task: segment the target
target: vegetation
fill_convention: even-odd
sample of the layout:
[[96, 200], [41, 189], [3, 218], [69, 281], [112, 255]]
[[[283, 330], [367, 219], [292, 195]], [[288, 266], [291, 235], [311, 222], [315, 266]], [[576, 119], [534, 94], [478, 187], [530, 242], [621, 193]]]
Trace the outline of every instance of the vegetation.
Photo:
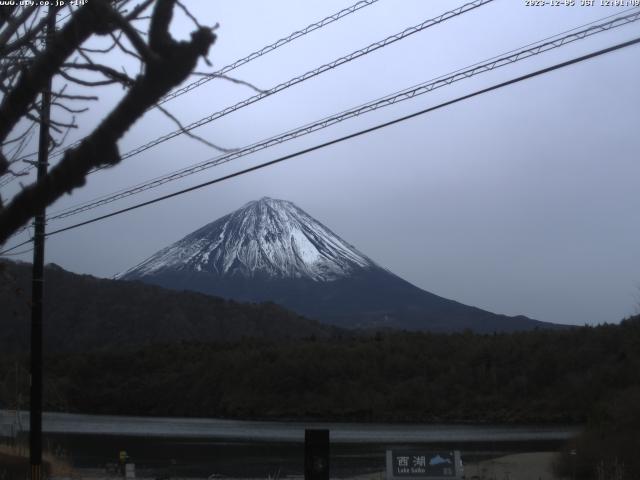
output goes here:
[[[29, 452], [28, 445], [8, 444], [0, 444], [0, 477], [4, 480], [22, 480], [29, 477], [30, 473]], [[71, 478], [78, 475], [71, 466], [68, 459], [48, 451], [44, 451], [43, 469], [47, 478], [51, 476]]]
[[567, 477], [573, 475], [577, 478], [588, 480], [623, 480], [640, 478], [640, 458], [637, 453], [640, 442], [640, 388], [636, 384], [630, 388], [614, 392], [599, 403], [594, 411], [584, 432], [566, 446], [555, 465], [556, 474]]
[[[640, 478], [639, 458], [635, 451], [640, 440], [640, 315], [615, 325], [483, 335], [470, 333], [446, 334], [382, 331], [367, 333], [330, 328], [305, 319], [272, 304], [241, 304], [190, 292], [174, 292], [147, 285], [97, 279], [50, 267], [47, 271], [51, 309], [46, 320], [45, 409], [87, 413], [279, 419], [305, 419], [426, 422], [579, 423], [587, 427], [559, 456], [556, 468], [560, 475], [597, 480]], [[0, 262], [0, 303], [3, 307], [0, 334], [0, 409], [28, 405], [27, 316], [28, 265]]]
[[[0, 246], [41, 210], [69, 192], [84, 185], [89, 172], [97, 168], [113, 166], [122, 161], [117, 143], [148, 109], [154, 106], [162, 97], [189, 77], [201, 58], [205, 59], [216, 38], [211, 28], [196, 26], [189, 41], [176, 41], [170, 33], [176, 0], [148, 0], [133, 2], [113, 2], [105, 0], [92, 0], [74, 8], [67, 1], [50, 6], [46, 11], [36, 2], [29, 6], [7, 5], [0, 9], [0, 151], [0, 175], [20, 176], [11, 169], [21, 164], [33, 127], [41, 123], [51, 128], [42, 145], [50, 150], [60, 146], [65, 152], [44, 177], [24, 188], [5, 205], [0, 197]], [[68, 130], [79, 127], [75, 117], [87, 110], [86, 102], [98, 100], [96, 88], [113, 84], [122, 85], [124, 92], [116, 105], [112, 107], [96, 127], [90, 130], [81, 142], [62, 148]], [[123, 55], [139, 62], [140, 74], [134, 78], [129, 76], [122, 65]], [[54, 110], [50, 119], [39, 96], [43, 92], [51, 92]], [[146, 18], [148, 22], [147, 33], [140, 30], [146, 25], [138, 23]], [[55, 18], [66, 10], [67, 16]], [[104, 55], [119, 51], [121, 55]], [[87, 47], [89, 41], [99, 42]]]
[[[48, 356], [45, 369], [47, 409], [92, 413], [257, 418], [304, 418], [391, 421], [504, 422], [508, 423], [571, 422], [581, 423], [614, 414], [602, 408], [614, 393], [624, 400], [626, 393], [640, 387], [640, 316], [615, 325], [497, 335], [406, 333], [378, 333], [373, 336], [344, 335], [328, 339], [266, 341], [246, 339], [230, 343], [184, 343], [151, 346], [137, 350], [90, 353], [64, 353]], [[0, 362], [0, 378], [4, 378], [0, 401], [4, 406], [14, 405], [16, 357], [4, 356]]]
[[[181, 341], [222, 342], [238, 340], [245, 336], [259, 337], [266, 339], [307, 337], [313, 335], [319, 338], [328, 337], [338, 329], [309, 320], [272, 303], [246, 304], [193, 292], [180, 292], [135, 282], [116, 281], [74, 274], [54, 265], [49, 265], [45, 270], [46, 285], [44, 301], [48, 307], [44, 313], [44, 352], [111, 350], [153, 344]], [[0, 260], [0, 334], [0, 352], [27, 352], [29, 348], [31, 265]]]

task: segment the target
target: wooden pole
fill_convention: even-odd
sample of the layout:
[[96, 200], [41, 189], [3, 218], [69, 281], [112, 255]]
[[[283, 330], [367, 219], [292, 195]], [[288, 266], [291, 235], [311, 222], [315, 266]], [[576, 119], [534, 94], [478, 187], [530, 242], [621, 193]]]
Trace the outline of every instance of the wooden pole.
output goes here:
[[[42, 480], [42, 402], [43, 368], [42, 356], [43, 344], [43, 321], [44, 263], [45, 229], [45, 211], [43, 207], [36, 215], [34, 221], [34, 243], [32, 281], [31, 338], [30, 367], [31, 371], [30, 386], [30, 452], [31, 480]], [[43, 179], [47, 175], [49, 143], [49, 126], [52, 82], [50, 78], [41, 95], [41, 102], [39, 136], [39, 145], [37, 165], [37, 181]], [[55, 28], [55, 21], [56, 17], [53, 11], [54, 7], [49, 7], [49, 20], [47, 26], [47, 35], [51, 34]]]

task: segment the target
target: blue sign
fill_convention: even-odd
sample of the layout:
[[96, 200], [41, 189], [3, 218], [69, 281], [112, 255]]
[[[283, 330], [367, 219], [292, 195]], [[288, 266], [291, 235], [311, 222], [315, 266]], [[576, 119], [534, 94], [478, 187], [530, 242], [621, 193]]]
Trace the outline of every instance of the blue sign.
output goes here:
[[387, 453], [387, 475], [390, 480], [394, 478], [406, 480], [413, 478], [417, 478], [421, 480], [432, 479], [450, 479], [459, 478], [462, 472], [462, 466], [460, 458], [460, 453], [457, 451], [438, 451], [438, 452], [419, 450], [389, 450]]

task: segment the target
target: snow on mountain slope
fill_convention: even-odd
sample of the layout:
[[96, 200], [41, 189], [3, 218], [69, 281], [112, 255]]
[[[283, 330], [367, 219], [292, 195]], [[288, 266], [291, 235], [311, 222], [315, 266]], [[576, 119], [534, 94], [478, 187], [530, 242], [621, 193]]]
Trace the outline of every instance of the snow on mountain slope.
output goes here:
[[550, 325], [523, 317], [510, 317], [499, 315], [444, 298], [419, 288], [378, 265], [292, 203], [287, 201], [263, 198], [247, 204], [241, 208], [203, 227], [157, 253], [119, 277], [124, 280], [136, 280], [175, 290], [190, 290], [242, 302], [273, 302], [308, 318], [348, 328], [392, 328], [452, 332], [467, 329], [485, 333], [546, 328]]
[[158, 252], [140, 264], [121, 275], [123, 279], [143, 278], [168, 270], [207, 272], [221, 277], [234, 276], [250, 277], [263, 276], [274, 278], [305, 278], [317, 281], [330, 281], [348, 276], [357, 269], [379, 267], [371, 260], [292, 203], [265, 197], [257, 201], [252, 201], [241, 208], [205, 226]]

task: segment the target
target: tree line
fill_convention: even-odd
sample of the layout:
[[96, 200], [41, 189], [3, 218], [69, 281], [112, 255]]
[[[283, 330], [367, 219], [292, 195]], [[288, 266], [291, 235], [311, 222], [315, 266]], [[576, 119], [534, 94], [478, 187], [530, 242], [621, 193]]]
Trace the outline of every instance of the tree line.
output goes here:
[[[561, 331], [541, 330], [507, 334], [479, 335], [470, 333], [438, 334], [408, 332], [380, 332], [369, 335], [339, 333], [330, 338], [307, 337], [301, 340], [263, 340], [250, 338], [224, 343], [185, 342], [96, 352], [51, 354], [46, 358], [47, 409], [89, 413], [247, 418], [302, 418], [386, 421], [538, 423], [542, 422], [585, 423], [613, 396], [640, 386], [640, 317], [634, 317], [615, 325], [583, 327]], [[3, 355], [0, 364], [3, 379], [0, 400], [5, 408], [14, 405], [16, 363], [26, 372], [26, 357]]]
[[[640, 315], [624, 320], [618, 325], [486, 335], [470, 333], [444, 334], [387, 331], [367, 334], [338, 331], [330, 338], [310, 336], [303, 339], [270, 340], [245, 338], [230, 342], [183, 342], [78, 353], [54, 353], [47, 356], [45, 364], [45, 410], [88, 413], [295, 420], [500, 423], [570, 423], [586, 425], [582, 434], [569, 442], [557, 461], [557, 473], [570, 476], [575, 468], [579, 478], [638, 478], [640, 463], [635, 451], [640, 439]], [[26, 355], [0, 353], [0, 408], [15, 408], [18, 397], [23, 408], [28, 404], [28, 368]]]

